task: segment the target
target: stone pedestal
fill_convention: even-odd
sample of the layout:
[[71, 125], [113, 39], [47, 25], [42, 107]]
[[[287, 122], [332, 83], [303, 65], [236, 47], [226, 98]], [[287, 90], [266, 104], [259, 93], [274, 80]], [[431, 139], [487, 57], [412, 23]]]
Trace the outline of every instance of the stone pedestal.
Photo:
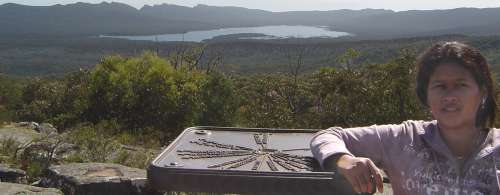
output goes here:
[[146, 188], [146, 171], [141, 169], [126, 167], [118, 164], [100, 163], [73, 163], [64, 165], [52, 166], [49, 168], [47, 178], [43, 180], [42, 184], [43, 186], [59, 188], [67, 195], [97, 195], [118, 194], [125, 195], [148, 194], [152, 193]]

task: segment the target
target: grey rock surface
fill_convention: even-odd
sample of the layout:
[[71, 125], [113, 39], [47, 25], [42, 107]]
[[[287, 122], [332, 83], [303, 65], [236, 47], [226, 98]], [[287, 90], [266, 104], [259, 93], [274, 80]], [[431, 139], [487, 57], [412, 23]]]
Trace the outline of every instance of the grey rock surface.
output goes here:
[[0, 182], [0, 194], [5, 195], [63, 195], [62, 191], [52, 188], [43, 188], [31, 186], [27, 185], [10, 183]]
[[39, 125], [38, 128], [34, 129], [41, 133], [45, 135], [57, 135], [58, 133], [57, 129], [51, 124], [49, 123], [43, 123]]
[[[41, 130], [41, 133], [35, 130], [30, 127], [30, 122], [12, 123], [0, 128], [0, 147], [3, 144], [9, 144], [9, 148], [17, 149], [15, 156], [30, 158], [34, 156], [45, 156], [56, 161], [60, 161], [64, 158], [79, 151], [77, 145], [65, 142], [65, 137], [57, 133], [57, 130], [52, 125], [45, 123], [37, 126], [38, 130]], [[0, 155], [0, 161], [3, 157], [5, 159], [10, 157]]]
[[69, 143], [62, 143], [56, 146], [54, 153], [55, 153], [55, 158], [59, 160], [61, 160], [65, 158], [70, 155], [72, 155], [79, 152], [80, 149], [78, 145], [73, 144]]
[[35, 122], [20, 122], [16, 124], [14, 124], [18, 127], [25, 127], [30, 129], [35, 130], [39, 127], [39, 124]]
[[17, 183], [21, 181], [26, 175], [26, 172], [22, 170], [13, 168], [5, 164], [0, 164], [0, 182], [6, 182]]
[[102, 194], [121, 194], [125, 195], [142, 194], [146, 194], [146, 170], [128, 167], [117, 164], [105, 163], [73, 163], [63, 165], [51, 166], [48, 171], [48, 175], [42, 183], [46, 187], [53, 187], [61, 189], [65, 194], [72, 195], [82, 195], [93, 194], [97, 195]]
[[11, 125], [7, 125], [2, 128], [0, 128], [0, 139], [13, 139], [18, 142], [21, 143], [27, 143], [33, 140], [41, 137], [41, 134], [30, 128], [26, 127], [21, 127], [16, 124], [9, 124]]

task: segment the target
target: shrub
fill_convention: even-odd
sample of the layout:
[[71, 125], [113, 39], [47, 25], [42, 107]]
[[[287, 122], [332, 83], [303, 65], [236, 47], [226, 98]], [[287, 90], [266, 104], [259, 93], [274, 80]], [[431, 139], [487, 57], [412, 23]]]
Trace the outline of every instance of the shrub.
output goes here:
[[77, 145], [80, 147], [80, 157], [73, 156], [72, 159], [77, 160], [81, 159], [86, 162], [108, 162], [112, 153], [118, 149], [118, 145], [115, 140], [113, 140], [111, 134], [110, 136], [110, 131], [114, 131], [111, 129], [107, 129], [104, 127], [108, 127], [109, 123], [103, 122], [96, 125], [88, 124], [83, 124], [71, 130], [71, 131], [68, 135], [68, 141]]

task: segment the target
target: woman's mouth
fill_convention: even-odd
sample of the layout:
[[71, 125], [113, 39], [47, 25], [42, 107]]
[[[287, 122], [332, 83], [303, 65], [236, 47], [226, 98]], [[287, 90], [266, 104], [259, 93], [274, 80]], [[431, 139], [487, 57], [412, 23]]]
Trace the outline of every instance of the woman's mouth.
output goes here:
[[447, 106], [446, 108], [445, 106], [442, 110], [442, 111], [447, 112], [456, 112], [460, 110], [458, 106]]

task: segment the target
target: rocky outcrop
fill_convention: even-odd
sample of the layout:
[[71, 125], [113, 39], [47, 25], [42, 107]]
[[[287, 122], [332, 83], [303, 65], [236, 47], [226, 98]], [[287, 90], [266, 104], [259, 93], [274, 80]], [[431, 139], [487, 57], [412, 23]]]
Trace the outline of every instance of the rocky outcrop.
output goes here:
[[23, 143], [31, 141], [37, 138], [45, 138], [49, 137], [50, 138], [54, 137], [58, 135], [58, 131], [53, 125], [49, 123], [45, 123], [39, 124], [35, 122], [20, 122], [18, 123], [13, 123], [9, 124], [2, 128], [0, 128], [0, 137], [5, 137], [3, 138], [10, 137], [15, 138], [17, 142]]
[[57, 135], [58, 133], [58, 131], [52, 124], [48, 123], [43, 123], [39, 125], [38, 126], [35, 130], [42, 134], [50, 136], [51, 135]]
[[26, 172], [22, 170], [14, 168], [11, 167], [5, 164], [0, 164], [0, 182], [1, 182], [22, 183], [26, 176]]
[[35, 122], [21, 122], [13, 124], [18, 127], [22, 127], [31, 129], [36, 130], [39, 126], [39, 124]]
[[53, 162], [61, 162], [66, 157], [78, 152], [78, 146], [74, 144], [65, 142], [67, 135], [59, 134], [57, 130], [50, 123], [44, 123], [40, 124], [33, 122], [22, 122], [18, 123], [12, 123], [1, 128], [0, 129], [0, 146], [9, 149], [0, 154], [0, 160], [6, 161], [15, 158], [20, 158], [22, 162], [21, 167], [26, 170], [28, 161], [34, 158], [39, 159], [45, 159], [46, 163]]
[[23, 194], [34, 195], [63, 195], [63, 194], [60, 190], [52, 188], [43, 188], [26, 185], [11, 183], [0, 182], [0, 191], [2, 195], [19, 195]]
[[[53, 126], [47, 123], [22, 122], [8, 124], [0, 128], [0, 147], [9, 149], [0, 153], [0, 162], [15, 162], [20, 169], [15, 169], [11, 166], [3, 165], [0, 164], [0, 182], [6, 182], [26, 184], [29, 181], [37, 180], [31, 186], [59, 188], [63, 193], [71, 195], [98, 194], [155, 194], [154, 191], [147, 189], [146, 184], [146, 171], [141, 169], [132, 168], [116, 164], [94, 163], [79, 163], [51, 166], [43, 173], [41, 180], [38, 177], [34, 178], [27, 177], [25, 172], [21, 169], [27, 170], [35, 162], [43, 165], [65, 163], [67, 158], [78, 156], [86, 150], [79, 145], [67, 142], [68, 134], [59, 134]], [[124, 145], [113, 148], [111, 153], [105, 155], [112, 159], [122, 159], [118, 162], [122, 162], [137, 166], [142, 166], [150, 157], [152, 152], [144, 148]], [[5, 188], [0, 193], [4, 194]]]
[[35, 139], [41, 138], [41, 134], [35, 131], [31, 126], [27, 125], [20, 125], [20, 123], [13, 123], [15, 124], [10, 124], [0, 128], [0, 139], [12, 139], [19, 143], [28, 143]]
[[60, 189], [67, 195], [92, 195], [119, 194], [124, 195], [147, 194], [154, 193], [146, 187], [146, 171], [141, 169], [126, 167], [118, 164], [102, 163], [73, 163], [63, 165], [51, 166], [48, 170], [48, 176], [42, 182], [42, 186], [47, 187], [54, 187]]

